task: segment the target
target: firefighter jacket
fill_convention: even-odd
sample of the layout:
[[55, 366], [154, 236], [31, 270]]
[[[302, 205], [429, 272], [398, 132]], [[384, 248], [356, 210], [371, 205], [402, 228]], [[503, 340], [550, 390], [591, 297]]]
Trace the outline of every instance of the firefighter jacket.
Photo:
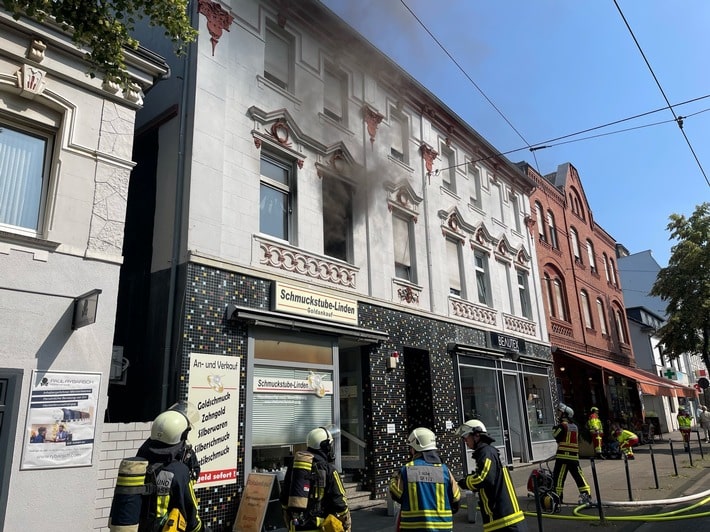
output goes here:
[[689, 415], [685, 414], [678, 414], [677, 418], [679, 425], [679, 429], [689, 431], [691, 428], [692, 423], [692, 419]]
[[443, 464], [436, 451], [424, 451], [415, 453], [410, 461], [405, 464], [391, 479], [389, 489], [392, 498], [401, 505], [398, 530], [436, 532], [453, 530], [453, 514], [458, 511], [461, 494], [460, 489], [447, 466]]
[[[320, 531], [328, 515], [333, 515], [341, 521], [344, 531], [349, 532], [351, 525], [350, 512], [341, 478], [334, 466], [323, 451], [309, 448], [307, 452], [297, 452], [293, 462], [288, 467], [284, 479], [284, 488], [281, 493], [280, 500], [286, 524], [290, 532], [297, 531]], [[293, 504], [301, 498], [304, 504]]]
[[489, 532], [505, 528], [509, 530], [514, 528], [508, 528], [524, 520], [524, 515], [519, 506], [517, 497], [507, 468], [502, 465], [498, 450], [487, 443], [480, 442], [473, 452], [473, 457], [476, 464], [476, 471], [458, 482], [462, 488], [477, 491], [479, 495], [481, 512], [484, 532]]
[[[203, 532], [203, 525], [198, 515], [198, 505], [193, 486], [194, 482], [190, 469], [183, 460], [186, 454], [185, 442], [183, 441], [175, 445], [169, 445], [148, 438], [137, 451], [137, 456], [146, 460], [151, 464], [158, 463], [164, 464], [157, 477], [158, 491], [156, 515], [159, 519], [168, 514], [173, 508], [177, 508], [186, 520], [188, 532]], [[169, 486], [169, 490], [163, 491], [160, 486]]]
[[553, 436], [557, 442], [557, 447], [556, 458], [577, 461], [579, 460], [579, 449], [578, 438], [579, 434], [577, 425], [571, 421], [563, 419], [557, 426], [553, 427]]
[[622, 429], [614, 435], [623, 449], [624, 446], [629, 447], [638, 444], [638, 437], [636, 433], [630, 431], [625, 429]]
[[593, 434], [597, 433], [599, 434], [603, 434], [603, 426], [601, 421], [596, 413], [592, 413], [589, 417], [587, 423], [587, 427], [589, 431]]

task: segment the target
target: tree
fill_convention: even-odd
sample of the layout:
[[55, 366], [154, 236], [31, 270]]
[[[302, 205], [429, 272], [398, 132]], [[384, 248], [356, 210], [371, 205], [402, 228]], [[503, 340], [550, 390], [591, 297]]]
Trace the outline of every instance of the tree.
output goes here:
[[682, 215], [672, 214], [667, 228], [672, 236], [677, 242], [672, 248], [672, 253], [667, 267], [661, 269], [651, 291], [651, 295], [656, 296], [667, 302], [667, 311], [668, 319], [665, 325], [659, 329], [660, 340], [671, 358], [676, 358], [683, 353], [700, 356], [705, 364], [706, 368], [710, 369], [710, 203], [706, 203], [697, 206], [693, 214], [688, 218]]
[[173, 43], [178, 54], [183, 53], [188, 43], [194, 40], [197, 32], [191, 25], [187, 10], [188, 0], [2, 0], [4, 7], [16, 19], [27, 17], [41, 22], [48, 18], [54, 21], [71, 34], [72, 39], [75, 44], [89, 49], [86, 58], [90, 65], [89, 74], [93, 77], [100, 71], [109, 79], [127, 86], [130, 81], [126, 71], [124, 48], [137, 49], [139, 42], [131, 36], [136, 21], [147, 18], [151, 26], [162, 26], [165, 30], [165, 34]]

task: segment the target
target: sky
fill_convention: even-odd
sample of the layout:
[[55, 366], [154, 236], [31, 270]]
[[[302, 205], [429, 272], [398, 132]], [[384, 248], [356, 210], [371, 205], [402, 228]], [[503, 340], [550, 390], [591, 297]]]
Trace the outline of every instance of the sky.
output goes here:
[[[698, 204], [710, 200], [710, 34], [710, 2], [703, 0], [666, 1], [656, 0], [533, 0], [321, 0], [324, 4], [406, 71], [514, 163], [525, 160], [544, 175], [555, 172], [558, 165], [568, 162], [577, 167], [595, 222], [632, 253], [649, 250], [662, 267], [667, 265], [673, 243], [667, 228], [671, 214], [691, 215]], [[532, 152], [527, 148], [539, 145], [549, 146]], [[566, 137], [593, 128], [598, 128], [583, 134]], [[675, 118], [682, 117], [682, 130]]]

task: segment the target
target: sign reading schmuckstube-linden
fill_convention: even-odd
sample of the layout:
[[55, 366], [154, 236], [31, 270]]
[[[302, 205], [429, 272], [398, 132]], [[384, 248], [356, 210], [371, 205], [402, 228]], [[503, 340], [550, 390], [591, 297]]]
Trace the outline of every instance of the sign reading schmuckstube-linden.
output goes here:
[[295, 314], [353, 325], [358, 325], [358, 306], [357, 301], [331, 295], [301, 287], [281, 282], [274, 282], [273, 310]]

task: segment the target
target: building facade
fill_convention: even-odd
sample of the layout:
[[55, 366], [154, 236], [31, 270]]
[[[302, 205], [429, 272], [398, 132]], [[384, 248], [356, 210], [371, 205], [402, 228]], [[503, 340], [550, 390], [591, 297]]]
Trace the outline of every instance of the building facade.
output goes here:
[[[371, 498], [385, 498], [389, 479], [407, 455], [406, 436], [414, 427], [427, 426], [436, 432], [443, 457], [461, 475], [467, 455], [452, 430], [467, 417], [484, 421], [509, 465], [544, 458], [554, 450], [550, 357], [533, 239], [529, 229], [529, 194], [535, 183], [438, 100], [316, 1], [299, 2], [284, 10], [279, 2], [257, 0], [217, 3], [206, 0], [196, 5], [200, 39], [183, 61], [172, 64], [173, 78], [157, 86], [139, 117], [135, 169], [131, 181], [127, 225], [142, 228], [127, 235], [114, 343], [131, 365], [111, 387], [109, 412], [113, 421], [147, 421], [175, 400], [188, 398], [203, 414], [193, 442], [203, 462], [203, 476], [197, 486], [204, 517], [216, 530], [230, 529], [249, 474], [263, 473], [282, 478], [286, 458], [304, 445], [306, 434], [316, 426], [335, 425], [339, 430], [336, 465]], [[160, 43], [146, 35], [141, 42], [160, 52]]]
[[[142, 50], [127, 54], [127, 63], [134, 85], [126, 90], [88, 75], [85, 51], [73, 45], [68, 34], [49, 21], [42, 24], [14, 18], [0, 9], [0, 298], [2, 310], [0, 329], [0, 529], [8, 531], [51, 527], [66, 530], [90, 530], [93, 526], [93, 504], [100, 481], [101, 432], [107, 403], [127, 191], [132, 162], [131, 155], [135, 113], [142, 103], [143, 93], [169, 71], [164, 62]], [[82, 507], [87, 511], [60, 511]]]
[[551, 349], [553, 354], [557, 396], [559, 400], [572, 407], [577, 414], [577, 421], [585, 421], [592, 405], [599, 408], [601, 418], [608, 423], [616, 423], [640, 431], [644, 423], [645, 399], [662, 395], [674, 396], [686, 392], [682, 386], [639, 368], [635, 360], [616, 255], [616, 242], [594, 219], [577, 170], [573, 165], [566, 163], [559, 166], [555, 173], [543, 176], [526, 164], [520, 166], [538, 185], [531, 196], [531, 205]]

